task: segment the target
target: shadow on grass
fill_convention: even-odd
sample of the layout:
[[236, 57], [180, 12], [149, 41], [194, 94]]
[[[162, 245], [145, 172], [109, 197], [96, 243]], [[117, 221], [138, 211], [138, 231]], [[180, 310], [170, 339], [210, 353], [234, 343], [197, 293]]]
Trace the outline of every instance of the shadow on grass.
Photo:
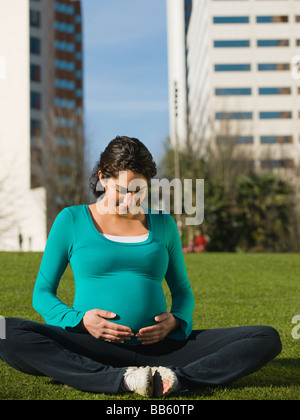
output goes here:
[[[231, 385], [224, 387], [215, 387], [194, 389], [187, 392], [181, 392], [172, 394], [168, 397], [165, 397], [164, 400], [181, 399], [191, 400], [199, 398], [208, 398], [213, 397], [215, 393], [225, 391], [230, 394], [230, 391], [236, 390], [243, 391], [243, 388], [267, 388], [300, 386], [300, 359], [295, 359], [283, 358], [281, 359], [277, 359], [267, 365], [258, 371], [237, 381]], [[52, 385], [56, 386], [63, 385], [58, 382], [52, 380]], [[129, 397], [124, 395], [124, 400]], [[123, 397], [121, 394], [119, 398]]]
[[238, 381], [230, 386], [231, 389], [234, 389], [246, 387], [279, 387], [300, 386], [300, 359], [281, 358], [275, 360], [257, 372], [253, 374], [243, 378]]
[[[292, 358], [278, 358], [260, 370], [248, 376], [241, 379], [229, 386], [225, 387], [215, 387], [190, 390], [189, 392], [177, 393], [172, 394], [168, 397], [164, 398], [165, 401], [178, 400], [190, 400], [218, 398], [223, 399], [224, 395], [228, 398], [237, 396], [242, 397], [244, 392], [248, 392], [253, 389], [254, 397], [258, 397], [260, 392], [264, 389], [270, 388], [270, 392], [276, 397], [276, 387], [280, 393], [280, 389], [294, 387], [300, 387], [300, 359]], [[14, 400], [23, 399], [71, 399], [128, 400], [139, 400], [145, 398], [130, 394], [118, 395], [94, 394], [82, 393], [64, 385], [59, 382], [49, 378], [35, 377], [19, 373], [7, 368], [6, 373], [2, 379], [4, 382], [0, 388], [0, 399], [10, 399]], [[18, 384], [15, 388], [13, 385], [13, 380]], [[254, 388], [258, 388], [257, 392]]]
[[[243, 388], [277, 388], [299, 386], [300, 388], [300, 359], [284, 358], [275, 360], [256, 372], [239, 380], [232, 384], [225, 387], [217, 387], [198, 389], [182, 394], [182, 397], [186, 398], [213, 397], [214, 394], [219, 391], [227, 391], [229, 394], [231, 390], [238, 390], [243, 391]], [[180, 394], [176, 394], [176, 396], [180, 397]]]

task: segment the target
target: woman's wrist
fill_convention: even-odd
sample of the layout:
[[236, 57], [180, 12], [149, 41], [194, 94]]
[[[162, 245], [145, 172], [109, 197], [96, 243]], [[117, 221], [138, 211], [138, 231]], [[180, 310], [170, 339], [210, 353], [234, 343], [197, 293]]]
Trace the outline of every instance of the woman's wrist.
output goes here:
[[175, 321], [175, 325], [173, 330], [175, 331], [179, 329], [180, 329], [181, 326], [180, 319], [173, 315]]
[[86, 314], [87, 313], [85, 313], [82, 318], [80, 322], [76, 327], [77, 328], [85, 332], [87, 332], [87, 330], [84, 323], [84, 318]]

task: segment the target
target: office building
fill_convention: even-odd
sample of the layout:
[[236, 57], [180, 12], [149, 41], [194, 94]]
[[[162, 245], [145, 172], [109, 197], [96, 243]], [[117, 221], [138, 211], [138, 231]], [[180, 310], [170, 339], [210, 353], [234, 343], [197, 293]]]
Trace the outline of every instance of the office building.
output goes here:
[[[249, 160], [257, 170], [264, 169], [293, 168], [299, 166], [300, 150], [300, 75], [297, 70], [300, 62], [300, 0], [193, 0], [190, 6], [190, 1], [178, 0], [168, 0], [168, 12], [169, 22], [176, 14], [182, 20], [176, 35], [172, 23], [168, 25], [170, 87], [176, 82], [186, 88], [187, 98], [184, 108], [178, 108], [177, 127], [186, 126], [186, 132], [178, 127], [179, 142], [182, 146], [189, 141], [195, 152], [204, 153], [208, 145], [236, 144], [249, 155]], [[175, 116], [173, 93], [170, 89], [170, 135], [174, 138]], [[181, 96], [180, 100], [184, 101], [184, 93], [178, 92]], [[185, 69], [179, 68], [178, 62], [182, 67], [185, 62]], [[187, 19], [188, 7], [191, 12]], [[174, 46], [179, 43], [180, 49]]]
[[[8, 250], [43, 251], [52, 220], [60, 209], [62, 187], [72, 184], [70, 179], [75, 162], [71, 151], [80, 137], [73, 133], [83, 133], [83, 106], [82, 25], [81, 2], [68, 0], [0, 0], [0, 147], [1, 155], [0, 178], [0, 250]], [[55, 174], [55, 178], [50, 176], [50, 173]], [[80, 142], [79, 147], [84, 147]]]

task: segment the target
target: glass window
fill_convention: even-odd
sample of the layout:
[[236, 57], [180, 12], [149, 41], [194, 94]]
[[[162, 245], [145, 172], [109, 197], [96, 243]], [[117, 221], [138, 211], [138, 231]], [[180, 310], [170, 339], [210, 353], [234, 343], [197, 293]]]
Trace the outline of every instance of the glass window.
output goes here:
[[83, 92], [82, 89], [77, 89], [76, 92], [76, 97], [81, 98], [83, 96]]
[[56, 125], [61, 126], [59, 127], [69, 128], [73, 128], [75, 123], [74, 121], [68, 118], [60, 117], [56, 117]]
[[290, 64], [288, 63], [261, 63], [263, 64], [258, 64], [258, 70], [261, 71], [289, 71], [290, 69]]
[[217, 136], [216, 140], [218, 144], [226, 144], [230, 143], [243, 144], [253, 144], [254, 140], [253, 136]]
[[32, 64], [30, 66], [30, 80], [34, 82], [40, 82], [41, 80], [41, 70], [40, 66]]
[[289, 46], [289, 40], [287, 39], [277, 40], [267, 39], [265, 40], [257, 40], [257, 46], [260, 47], [284, 47]]
[[30, 53], [33, 54], [41, 54], [41, 40], [39, 38], [31, 37], [30, 38]]
[[64, 22], [55, 21], [54, 26], [55, 30], [57, 30], [62, 32], [71, 33], [69, 34], [74, 33], [74, 25], [70, 24], [68, 24]]
[[215, 94], [218, 96], [237, 95], [251, 95], [252, 93], [252, 89], [250, 88], [216, 88], [215, 90]]
[[72, 145], [72, 141], [69, 139], [63, 137], [57, 136], [55, 138], [56, 143], [61, 146], [65, 147], [66, 146], [70, 146]]
[[286, 23], [289, 21], [288, 16], [257, 16], [256, 20], [258, 24], [259, 23]]
[[30, 10], [30, 26], [33, 27], [38, 27], [38, 29], [41, 25], [41, 13], [38, 11]]
[[250, 41], [248, 40], [218, 40], [214, 41], [214, 47], [218, 48], [221, 47], [221, 48], [225, 47], [250, 47]]
[[75, 88], [75, 82], [73, 81], [67, 80], [56, 78], [55, 81], [55, 85], [57, 88], [69, 90], [74, 90]]
[[56, 59], [55, 62], [55, 67], [60, 69], [63, 70], [70, 71], [74, 71], [75, 69], [75, 64], [76, 63], [63, 60]]
[[62, 13], [71, 15], [74, 14], [74, 6], [73, 6], [58, 2], [55, 2], [54, 6], [54, 10], [59, 12]]
[[73, 53], [75, 49], [75, 47], [74, 43], [70, 43], [62, 41], [56, 40], [55, 40], [54, 44], [56, 49], [59, 50]]
[[249, 64], [216, 64], [215, 67], [215, 71], [250, 71], [251, 69], [251, 65]]
[[285, 88], [267, 87], [269, 88], [259, 88], [259, 94], [262, 95], [284, 95], [291, 94], [291, 88], [287, 87]]
[[249, 17], [247, 16], [218, 16], [220, 17], [215, 17], [213, 18], [213, 22], [216, 24], [222, 24], [241, 23], [249, 23]]
[[219, 120], [242, 119], [252, 119], [253, 115], [253, 113], [251, 112], [217, 112], [216, 115], [216, 119]]
[[31, 97], [30, 95], [31, 101], [31, 109], [41, 110], [41, 94], [36, 92], [31, 92]]
[[75, 107], [75, 102], [74, 100], [70, 100], [63, 98], [56, 97], [55, 100], [55, 106], [58, 107], [70, 109], [74, 109]]
[[261, 143], [264, 144], [285, 143], [292, 143], [293, 141], [293, 136], [261, 136], [260, 139]]
[[37, 137], [41, 136], [41, 121], [33, 119], [31, 119], [31, 136], [33, 137]]
[[292, 112], [288, 111], [281, 111], [283, 112], [276, 111], [273, 111], [269, 112], [260, 112], [259, 115], [260, 115], [260, 119], [288, 119], [292, 118]]

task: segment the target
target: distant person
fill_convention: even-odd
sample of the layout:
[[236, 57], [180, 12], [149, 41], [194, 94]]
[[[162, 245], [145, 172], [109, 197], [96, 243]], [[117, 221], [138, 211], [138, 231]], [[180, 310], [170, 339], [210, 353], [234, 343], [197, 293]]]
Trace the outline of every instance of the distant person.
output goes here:
[[23, 246], [23, 237], [21, 233], [21, 231], [18, 236], [19, 244], [19, 249], [21, 253]]
[[[46, 324], [18, 318], [6, 318], [6, 340], [0, 340], [0, 358], [12, 367], [27, 374], [47, 376], [80, 390], [89, 392], [118, 394], [131, 391], [149, 397], [162, 397], [184, 388], [191, 389], [227, 385], [259, 369], [282, 352], [279, 334], [272, 327], [252, 326], [211, 330], [193, 330], [193, 317], [194, 299], [186, 269], [178, 229], [172, 216], [162, 211], [157, 213], [140, 205], [148, 191], [145, 186], [156, 173], [156, 166], [148, 149], [137, 138], [117, 137], [108, 144], [95, 168], [91, 180], [92, 191], [100, 201], [94, 204], [69, 207], [60, 212], [51, 229], [37, 278], [33, 296], [33, 307], [44, 317]], [[70, 262], [75, 280], [75, 297], [72, 307], [68, 306], [56, 296], [62, 275]], [[172, 296], [172, 306], [169, 313], [161, 284], [165, 277]], [[106, 192], [101, 197], [97, 187], [100, 181]]]
[[206, 236], [199, 230], [198, 230], [194, 239], [194, 251], [199, 253], [203, 252], [206, 248], [208, 244], [208, 242]]

